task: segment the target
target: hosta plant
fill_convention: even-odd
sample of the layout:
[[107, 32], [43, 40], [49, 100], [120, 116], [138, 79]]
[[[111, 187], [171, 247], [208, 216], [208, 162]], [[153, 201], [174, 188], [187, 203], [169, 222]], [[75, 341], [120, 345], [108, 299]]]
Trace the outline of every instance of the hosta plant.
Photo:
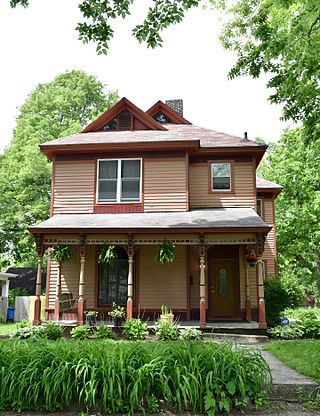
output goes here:
[[198, 330], [194, 328], [187, 328], [183, 330], [181, 330], [180, 335], [180, 339], [187, 340], [185, 341], [195, 340], [200, 341], [204, 338], [203, 337], [202, 331]]
[[88, 339], [91, 333], [91, 329], [89, 325], [81, 325], [73, 328], [70, 332], [72, 338], [79, 340], [83, 340]]
[[162, 321], [158, 321], [157, 323], [156, 334], [159, 339], [164, 341], [168, 340], [173, 341], [177, 340], [179, 337], [179, 326], [176, 324]]
[[148, 334], [148, 325], [146, 322], [142, 322], [141, 320], [136, 318], [132, 318], [132, 319], [127, 320], [123, 326], [123, 334], [130, 340], [136, 341], [139, 340], [144, 340]]
[[96, 328], [95, 337], [98, 339], [110, 339], [113, 337], [113, 333], [112, 328], [111, 328], [104, 324], [98, 324]]

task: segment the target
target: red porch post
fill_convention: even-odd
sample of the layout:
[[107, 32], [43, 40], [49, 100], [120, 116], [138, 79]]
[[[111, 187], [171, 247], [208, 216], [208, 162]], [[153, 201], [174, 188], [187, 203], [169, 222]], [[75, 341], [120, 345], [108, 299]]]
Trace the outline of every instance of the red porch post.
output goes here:
[[250, 296], [250, 288], [249, 273], [248, 264], [246, 260], [245, 262], [245, 302], [246, 316], [246, 320], [248, 321], [252, 321], [252, 312]]
[[37, 267], [36, 292], [36, 298], [34, 308], [34, 316], [33, 325], [40, 325], [41, 323], [41, 299], [40, 299], [42, 287], [42, 267], [44, 250], [43, 239], [41, 235], [37, 235], [36, 238], [37, 256], [38, 254]]
[[128, 287], [127, 292], [128, 290], [127, 299], [127, 304], [126, 319], [128, 320], [132, 318], [133, 314], [133, 254], [134, 256], [133, 240], [132, 236], [128, 236], [128, 245], [127, 249], [128, 257]]
[[200, 256], [200, 320], [199, 324], [200, 328], [205, 328], [206, 326], [206, 291], [205, 270], [205, 249], [204, 238], [205, 237], [201, 236], [200, 241], [200, 246], [199, 250]]
[[83, 325], [84, 321], [84, 281], [85, 259], [85, 250], [86, 246], [85, 239], [85, 235], [81, 235], [80, 238], [80, 266], [79, 287], [79, 296], [78, 300], [77, 317], [77, 321], [78, 325]]

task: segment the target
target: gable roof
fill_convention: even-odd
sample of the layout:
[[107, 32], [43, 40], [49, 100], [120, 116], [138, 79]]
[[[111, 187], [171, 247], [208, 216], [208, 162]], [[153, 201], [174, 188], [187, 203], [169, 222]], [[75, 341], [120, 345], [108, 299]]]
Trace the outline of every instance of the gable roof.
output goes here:
[[157, 113], [161, 112], [162, 113], [170, 119], [173, 123], [178, 124], [192, 124], [187, 120], [167, 105], [165, 104], [160, 100], [157, 102], [150, 108], [145, 112], [148, 114], [152, 117], [154, 117]]
[[166, 128], [161, 124], [155, 121], [151, 116], [140, 109], [131, 102], [127, 98], [123, 97], [119, 102], [112, 107], [106, 111], [82, 130], [82, 133], [95, 132], [100, 130], [120, 113], [122, 110], [127, 109], [141, 122], [147, 127], [151, 130], [166, 130]]

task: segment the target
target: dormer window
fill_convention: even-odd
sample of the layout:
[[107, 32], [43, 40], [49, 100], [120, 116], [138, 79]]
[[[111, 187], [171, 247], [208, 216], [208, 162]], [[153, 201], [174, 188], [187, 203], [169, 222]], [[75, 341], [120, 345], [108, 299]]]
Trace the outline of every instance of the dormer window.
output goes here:
[[171, 121], [166, 115], [161, 112], [159, 112], [153, 117], [157, 122], [162, 123], [171, 123]]
[[211, 163], [211, 192], [232, 192], [232, 162], [218, 162], [216, 163]]
[[141, 202], [141, 159], [110, 159], [108, 160], [98, 160], [97, 196], [97, 203], [122, 203]]
[[113, 119], [101, 129], [104, 131], [118, 130], [116, 129], [118, 129], [118, 125], [117, 118], [115, 118]]
[[117, 117], [114, 118], [104, 126], [101, 130], [104, 131], [123, 131], [132, 130], [133, 128], [133, 119], [132, 114], [128, 109], [124, 109], [119, 113]]

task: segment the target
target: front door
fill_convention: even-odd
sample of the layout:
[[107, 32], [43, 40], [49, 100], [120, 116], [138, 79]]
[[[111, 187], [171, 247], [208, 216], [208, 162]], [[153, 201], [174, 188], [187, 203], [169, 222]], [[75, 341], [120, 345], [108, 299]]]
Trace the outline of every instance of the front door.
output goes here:
[[209, 287], [208, 286], [209, 291], [208, 295], [209, 299], [209, 313], [210, 317], [234, 317], [237, 315], [236, 288], [236, 273], [237, 271], [235, 259], [222, 259], [218, 258], [211, 260]]

